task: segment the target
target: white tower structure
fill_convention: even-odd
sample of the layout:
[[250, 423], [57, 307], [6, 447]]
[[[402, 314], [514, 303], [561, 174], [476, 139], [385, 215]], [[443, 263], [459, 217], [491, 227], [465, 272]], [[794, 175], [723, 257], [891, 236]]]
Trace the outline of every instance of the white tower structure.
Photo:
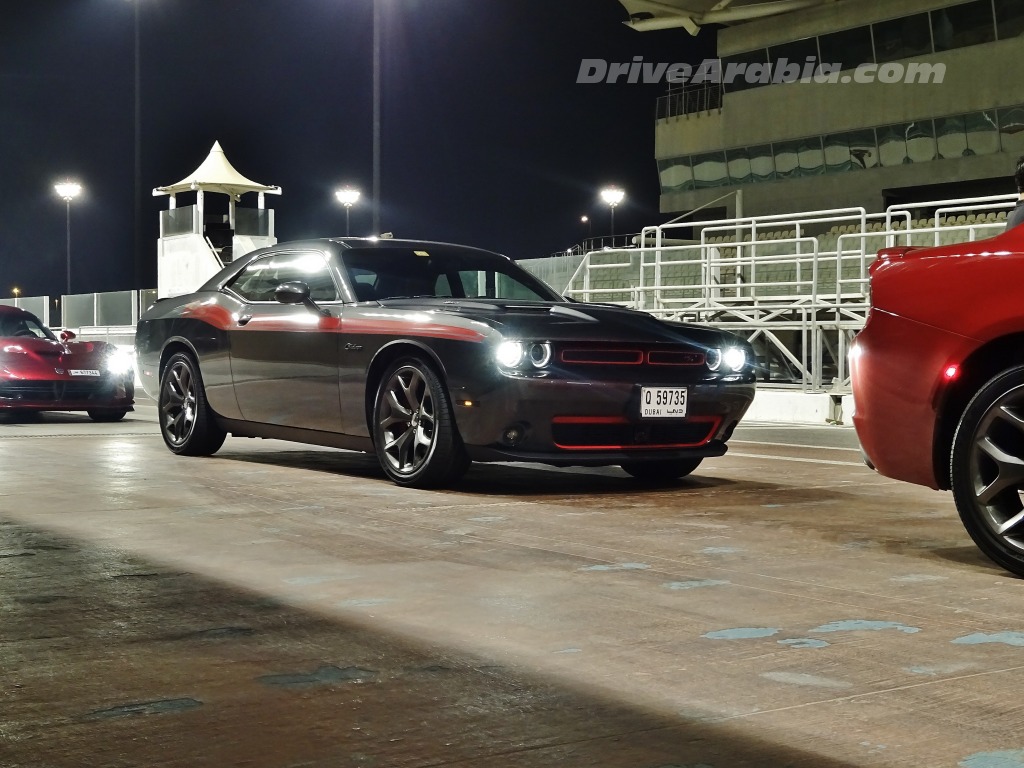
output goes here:
[[[265, 194], [281, 194], [280, 187], [260, 184], [241, 175], [228, 161], [219, 143], [215, 142], [208, 156], [193, 173], [175, 184], [153, 189], [153, 196], [170, 196], [169, 209], [161, 212], [160, 233], [158, 244], [158, 298], [164, 298], [194, 291], [230, 261], [255, 249], [275, 244], [273, 210], [265, 207]], [[228, 195], [228, 214], [212, 215], [206, 212], [206, 192]], [[258, 193], [257, 209], [237, 207], [242, 195], [250, 192]], [[177, 207], [177, 194], [195, 191], [197, 200], [193, 206]]]

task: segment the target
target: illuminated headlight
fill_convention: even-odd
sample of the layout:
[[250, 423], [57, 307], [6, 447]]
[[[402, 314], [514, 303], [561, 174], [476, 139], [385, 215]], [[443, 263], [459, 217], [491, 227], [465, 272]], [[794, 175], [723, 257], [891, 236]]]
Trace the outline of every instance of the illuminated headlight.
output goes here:
[[551, 362], [553, 355], [551, 342], [538, 342], [504, 341], [499, 346], [496, 352], [497, 361], [503, 368], [518, 369], [529, 367], [536, 369], [546, 368]]
[[108, 356], [106, 360], [106, 368], [108, 372], [117, 375], [122, 375], [131, 372], [134, 368], [134, 358], [132, 354], [124, 350], [117, 349]]
[[508, 368], [515, 368], [522, 364], [526, 354], [526, 351], [523, 344], [518, 341], [504, 341], [498, 346], [496, 354], [496, 359], [501, 366]]
[[732, 371], [737, 372], [741, 370], [746, 364], [746, 354], [743, 349], [734, 347], [725, 349], [722, 355], [722, 361], [726, 367]]

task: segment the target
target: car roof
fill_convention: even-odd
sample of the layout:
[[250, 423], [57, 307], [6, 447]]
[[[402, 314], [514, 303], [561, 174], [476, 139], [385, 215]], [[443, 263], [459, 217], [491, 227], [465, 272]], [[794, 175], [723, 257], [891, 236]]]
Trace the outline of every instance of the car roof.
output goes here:
[[32, 314], [26, 310], [14, 306], [8, 305], [0, 305], [0, 314]]

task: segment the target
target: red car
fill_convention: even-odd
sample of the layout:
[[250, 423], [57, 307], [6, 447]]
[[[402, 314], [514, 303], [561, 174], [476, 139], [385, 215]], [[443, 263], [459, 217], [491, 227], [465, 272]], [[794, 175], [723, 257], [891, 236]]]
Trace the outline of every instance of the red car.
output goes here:
[[956, 508], [970, 536], [988, 557], [1011, 572], [1024, 577], [1024, 300], [1024, 227], [1018, 227], [990, 240], [930, 248], [885, 248], [871, 267], [871, 311], [851, 353], [856, 428], [868, 463], [884, 476], [953, 492]]
[[131, 354], [107, 342], [74, 342], [75, 333], [63, 331], [59, 339], [34, 315], [19, 308], [0, 305], [0, 413], [51, 411], [86, 411], [94, 421], [118, 421], [134, 408], [134, 362]]

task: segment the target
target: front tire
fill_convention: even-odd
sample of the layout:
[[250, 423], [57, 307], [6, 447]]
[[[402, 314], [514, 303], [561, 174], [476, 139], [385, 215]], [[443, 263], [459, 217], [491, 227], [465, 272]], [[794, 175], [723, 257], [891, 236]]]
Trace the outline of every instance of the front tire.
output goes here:
[[90, 409], [86, 411], [91, 420], [98, 422], [114, 422], [121, 421], [127, 414], [127, 409], [110, 410], [96, 409]]
[[957, 510], [968, 533], [984, 554], [1000, 566], [1019, 576], [1024, 576], [1024, 503], [1021, 498], [1024, 487], [1024, 366], [1002, 372], [982, 387], [967, 406], [955, 433], [950, 462], [950, 479]]
[[694, 459], [671, 459], [640, 462], [628, 462], [621, 465], [622, 469], [637, 480], [650, 483], [667, 482], [687, 476], [696, 470], [702, 462], [701, 458]]
[[162, 374], [158, 400], [158, 411], [163, 439], [168, 448], [175, 454], [191, 456], [211, 455], [221, 447], [227, 434], [216, 422], [207, 402], [201, 374], [197, 362], [187, 353], [177, 353], [170, 358]]
[[376, 453], [383, 470], [393, 482], [400, 486], [425, 488], [441, 486], [455, 481], [465, 473], [470, 463], [455, 424], [452, 408], [445, 387], [431, 366], [419, 358], [409, 358], [398, 361], [389, 368], [381, 380], [376, 396], [373, 412], [373, 434]]

